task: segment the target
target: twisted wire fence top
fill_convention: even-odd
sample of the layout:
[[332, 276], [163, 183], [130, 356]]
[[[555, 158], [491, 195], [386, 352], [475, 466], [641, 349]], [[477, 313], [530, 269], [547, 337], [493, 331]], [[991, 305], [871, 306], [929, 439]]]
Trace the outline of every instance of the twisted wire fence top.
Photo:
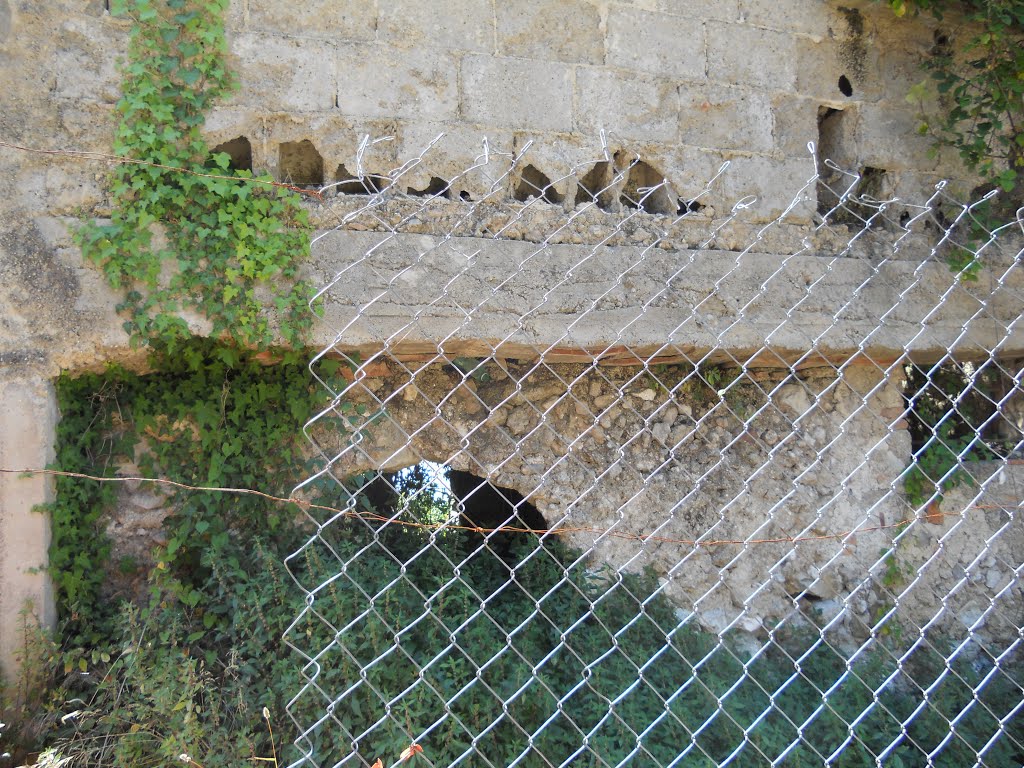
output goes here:
[[342, 267], [322, 279], [312, 306], [333, 337], [309, 366], [332, 400], [304, 429], [321, 464], [295, 493], [342, 511], [308, 510], [311, 537], [286, 562], [306, 601], [286, 635], [307, 682], [290, 704], [302, 766], [367, 765], [410, 760], [436, 766], [687, 765], [1006, 765], [1024, 760], [1021, 708], [1022, 414], [1021, 384], [1024, 211], [996, 227], [999, 203], [992, 195], [964, 205], [941, 183], [920, 202], [886, 197], [884, 183], [809, 155], [807, 180], [788, 202], [730, 199], [728, 162], [692, 194], [680, 196], [663, 173], [604, 135], [592, 159], [551, 180], [529, 145], [503, 153], [483, 142], [476, 162], [452, 179], [428, 176], [441, 137], [396, 169], [368, 168], [378, 141], [363, 140], [349, 174], [322, 188], [313, 256]]

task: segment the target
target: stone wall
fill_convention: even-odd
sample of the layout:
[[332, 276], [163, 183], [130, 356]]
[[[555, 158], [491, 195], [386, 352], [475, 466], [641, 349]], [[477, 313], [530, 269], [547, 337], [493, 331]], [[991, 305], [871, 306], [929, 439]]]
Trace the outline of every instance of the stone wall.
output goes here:
[[[930, 157], [904, 96], [936, 31], [929, 20], [898, 21], [881, 4], [788, 0], [781, 2], [665, 0], [625, 3], [545, 0], [519, 4], [514, 15], [493, 1], [301, 3], [242, 0], [229, 6], [230, 47], [242, 86], [229, 102], [216, 107], [205, 128], [209, 139], [257, 168], [304, 183], [330, 182], [357, 172], [356, 151], [364, 136], [392, 139], [369, 145], [362, 159], [365, 173], [386, 174], [417, 154], [441, 132], [447, 135], [402, 180], [409, 190], [427, 189], [437, 178], [454, 184], [431, 224], [403, 223], [410, 232], [435, 232], [450, 219], [458, 219], [484, 191], [481, 177], [463, 173], [479, 158], [485, 135], [492, 151], [519, 152], [532, 141], [527, 160], [509, 175], [506, 200], [493, 199], [472, 215], [486, 218], [471, 236], [494, 231], [493, 222], [519, 215], [516, 196], [528, 167], [550, 181], [562, 203], [534, 207], [522, 222], [501, 229], [501, 238], [536, 240], [552, 233], [551, 221], [578, 203], [578, 183], [601, 159], [600, 131], [606, 131], [609, 152], [642, 159], [645, 178], [666, 178], [681, 202], [698, 196], [726, 159], [733, 167], [702, 200], [702, 211], [659, 247], [683, 251], [700, 243], [713, 222], [748, 194], [759, 198], [742, 226], [721, 232], [717, 246], [726, 250], [748, 247], [761, 222], [778, 216], [814, 171], [806, 141], [820, 141], [837, 161], [853, 169], [885, 170], [880, 193], [921, 201], [937, 179], [963, 175], [949, 156]], [[110, 309], [120, 300], [70, 243], [68, 228], [81, 213], [104, 213], [104, 163], [0, 148], [4, 196], [0, 204], [1, 294], [7, 310], [0, 322], [0, 360], [46, 375], [130, 356], [119, 320]], [[109, 17], [103, 1], [20, 3], [0, 0], [0, 52], [11, 75], [0, 115], [0, 137], [24, 147], [109, 152], [119, 87], [116, 63], [125, 51], [129, 21]], [[568, 244], [644, 245], [664, 227], [664, 216], [642, 212], [627, 232], [608, 240], [618, 212], [594, 209], [563, 235]], [[812, 187], [808, 205], [789, 212], [790, 230], [757, 242], [756, 252], [784, 254], [803, 247], [814, 208]], [[316, 275], [333, 274], [360, 242], [337, 242]], [[334, 226], [347, 203], [343, 200], [311, 208], [320, 226]], [[813, 248], [835, 253], [841, 234], [814, 235]], [[817, 118], [831, 109], [822, 136]]]
[[908, 87], [922, 79], [917, 63], [935, 44], [936, 28], [925, 19], [899, 23], [884, 5], [868, 2], [725, 0], [652, 0], [632, 2], [529, 0], [512, 6], [491, 0], [426, 0], [352, 4], [322, 3], [287, 4], [253, 0], [232, 5], [232, 49], [242, 76], [242, 89], [232, 101], [216, 111], [207, 128], [215, 142], [245, 136], [251, 142], [254, 164], [282, 175], [282, 146], [309, 140], [322, 160], [326, 182], [343, 166], [352, 174], [355, 148], [362, 135], [394, 137], [394, 141], [373, 146], [364, 160], [367, 171], [383, 174], [420, 150], [441, 131], [449, 134], [433, 161], [410, 180], [410, 188], [426, 188], [432, 176], [449, 179], [472, 163], [484, 134], [495, 148], [513, 151], [534, 140], [534, 164], [563, 195], [574, 195], [573, 169], [591, 159], [600, 131], [607, 131], [613, 149], [626, 147], [667, 178], [683, 198], [695, 196], [725, 159], [732, 159], [737, 171], [712, 205], [754, 194], [765, 202], [764, 217], [781, 210], [808, 175], [807, 141], [817, 141], [842, 166], [885, 171], [884, 193], [917, 199], [941, 177], [960, 174], [950, 157], [932, 158], [926, 139], [916, 135], [917, 116], [905, 99]]
[[[985, 491], [960, 489], [943, 501], [942, 513], [922, 521], [903, 495], [901, 478], [911, 453], [901, 381], [872, 366], [824, 367], [794, 373], [767, 369], [745, 372], [671, 364], [649, 369], [617, 366], [491, 362], [469, 377], [455, 367], [374, 360], [345, 392], [346, 400], [365, 407], [366, 419], [351, 425], [347, 417], [320, 421], [312, 435], [324, 456], [339, 457], [330, 470], [337, 477], [370, 470], [395, 470], [425, 460], [449, 465], [519, 492], [544, 515], [545, 526], [585, 553], [597, 576], [652, 568], [679, 610], [711, 630], [761, 630], [802, 613], [841, 636], [863, 637], [894, 604], [901, 610], [889, 627], [913, 631], [931, 621], [939, 598], [951, 596], [932, 626], [961, 633], [991, 604], [973, 629], [982, 637], [1004, 637], [1021, 618], [1022, 586], [1014, 580], [1014, 550], [1024, 544], [1024, 528], [1014, 508], [1019, 502], [1019, 466], [968, 465], [980, 484], [995, 472]], [[358, 447], [347, 449], [347, 440], [358, 431]], [[893, 549], [892, 563], [879, 555]]]
[[[453, 180], [446, 205], [470, 210], [486, 186], [463, 173], [481, 154], [483, 135], [496, 158], [529, 149], [529, 161], [511, 172], [495, 216], [518, 215], [525, 182], [551, 181], [540, 220], [576, 208], [590, 173], [606, 177], [624, 157], [642, 160], [630, 185], [668, 182], [672, 192], [608, 249], [643, 247], [674, 207], [698, 196], [726, 159], [733, 168], [701, 201], [706, 225], [748, 195], [760, 198], [743, 228], [723, 233], [717, 254], [699, 262], [704, 281], [716, 282], [715, 269], [736, 262], [730, 253], [786, 208], [813, 171], [808, 140], [845, 167], [872, 172], [880, 194], [921, 200], [939, 177], [963, 177], [952, 157], [930, 155], [904, 94], [921, 77], [917, 62], [936, 42], [932, 21], [898, 22], [881, 3], [808, 0], [637, 0], [629, 2], [570, 0], [383, 0], [372, 2], [238, 0], [229, 6], [229, 44], [242, 87], [211, 114], [205, 130], [211, 143], [231, 152], [236, 161], [303, 185], [352, 181], [363, 136], [391, 139], [370, 144], [361, 159], [365, 172], [384, 177], [444, 131], [445, 136], [403, 180], [413, 192]], [[141, 354], [130, 349], [115, 310], [119, 298], [71, 243], [68, 232], [78, 216], [105, 214], [104, 162], [3, 146], [0, 153], [0, 380], [9, 391], [1, 451], [5, 469], [40, 466], [50, 454], [56, 406], [48, 382], [61, 371], [101, 367], [111, 359], [141, 365]], [[0, 99], [0, 141], [26, 148], [109, 153], [119, 86], [117, 60], [125, 53], [129, 21], [110, 17], [103, 0], [0, 1], [0, 53], [7, 75]], [[839, 262], [824, 235], [801, 258], [801, 269], [863, 290], [863, 310], [838, 319], [826, 306], [801, 304], [828, 332], [815, 352], [833, 363], [876, 351], [881, 361], [908, 348], [934, 360], [951, 342], [976, 355], [1008, 327], [1017, 335], [1018, 288], [988, 274], [976, 285], [950, 292], [952, 309], [923, 329], [910, 304], [902, 320], [871, 339], [878, 349], [859, 349], [857, 324], [872, 321], [910, 284], [921, 298], [951, 285], [940, 264], [915, 272], [913, 254], [880, 276], [861, 261]], [[45, 561], [47, 524], [30, 509], [50, 492], [44, 481], [7, 478], [1, 496], [4, 565], [0, 609], [0, 653], [10, 674], [16, 613], [28, 598], [47, 622], [53, 609], [45, 579], [30, 571]], [[670, 342], [686, 350], [759, 348], [770, 322], [743, 330], [731, 321], [735, 306], [723, 301], [709, 308], [709, 320], [736, 331], [713, 333], [691, 325]], [[653, 435], [684, 428], [688, 416], [631, 394], [609, 378], [608, 386], [629, 424], [649, 430], [653, 456], [672, 450]], [[757, 291], [774, 256], [804, 247], [815, 207], [813, 197], [790, 213], [793, 229], [759, 246], [761, 256], [745, 286], [738, 272], [736, 290]], [[322, 241], [309, 273], [322, 281], [356, 265], [371, 233], [354, 226]], [[404, 305], [385, 306], [344, 344], [378, 350], [389, 323], [420, 304], [410, 284]], [[452, 313], [440, 306], [402, 352], [413, 357], [451, 337]], [[507, 358], [555, 351], [562, 328], [539, 318]], [[494, 265], [506, 264], [548, 224], [526, 222], [506, 239], [489, 240]], [[602, 244], [617, 212], [614, 204], [561, 244], [565, 250]], [[621, 316], [610, 310], [573, 344], [599, 350], [619, 341]], [[472, 352], [504, 337], [498, 312], [492, 326], [466, 332], [449, 352]], [[309, 343], [324, 346], [359, 303], [333, 304]], [[628, 342], [637, 353], [664, 345], [664, 326], [652, 322]], [[310, 204], [320, 226], [332, 226], [346, 200]], [[957, 315], [993, 291], [1003, 292], [993, 315]], [[780, 363], [803, 358], [798, 333], [768, 357]], [[681, 230], [666, 250], [677, 259], [698, 241]], [[523, 492], [534, 492], [524, 468], [502, 470]], [[736, 451], [771, 451], [771, 442], [761, 435]], [[683, 539], [692, 531], [680, 510], [670, 523]], [[730, 422], [708, 439], [716, 446], [739, 426]], [[714, 597], [725, 617], [738, 607], [732, 597]], [[686, 306], [686, 286], [664, 308]], [[602, 545], [613, 562], [625, 556], [611, 543]], [[694, 553], [709, 570], [719, 569], [709, 554]], [[560, 493], [540, 500], [555, 514]], [[548, 475], [558, 488], [571, 487], [552, 470]], [[409, 238], [441, 234], [410, 228]], [[684, 460], [680, 478], [698, 471]], [[777, 311], [768, 301], [750, 312]], [[1024, 349], [1016, 335], [1007, 351]], [[596, 503], [595, 521], [609, 513]], [[505, 307], [513, 315], [533, 305]]]

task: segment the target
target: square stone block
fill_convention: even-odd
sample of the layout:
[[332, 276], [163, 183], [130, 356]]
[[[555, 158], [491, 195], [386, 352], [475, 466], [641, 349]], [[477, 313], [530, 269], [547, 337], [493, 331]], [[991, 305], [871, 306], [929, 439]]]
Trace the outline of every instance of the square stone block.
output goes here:
[[462, 60], [462, 113], [470, 121], [502, 127], [562, 131], [571, 130], [572, 95], [571, 72], [567, 65], [511, 58], [471, 55]]
[[675, 78], [694, 80], [704, 80], [707, 62], [705, 48], [705, 29], [701, 16], [685, 17], [612, 6], [608, 18], [608, 63], [613, 66]]
[[499, 54], [573, 63], [601, 63], [604, 58], [604, 36], [601, 27], [601, 18], [596, 6], [582, 0], [571, 0], [556, 4], [546, 0], [520, 0], [515, 3], [498, 3], [496, 9], [498, 50]]
[[419, 117], [455, 119], [458, 109], [457, 78], [457, 64], [454, 59], [441, 53], [420, 49], [401, 51], [382, 45], [357, 45], [345, 44], [339, 49], [338, 66], [338, 105], [344, 114], [385, 118], [389, 117], [406, 118]]
[[240, 77], [240, 87], [228, 102], [229, 104], [258, 106], [267, 111], [290, 111], [303, 112], [333, 109], [336, 95], [335, 68], [336, 48], [332, 45], [321, 41], [296, 38], [290, 39], [251, 33], [237, 35], [231, 42], [231, 52], [240, 59], [235, 67]]
[[271, 32], [285, 36], [318, 37], [336, 40], [374, 40], [377, 20], [376, 4], [359, 0], [303, 0], [299, 2], [276, 2], [272, 0], [249, 0], [249, 30], [255, 32]]
[[735, 85], [762, 86], [775, 90], [791, 91], [795, 88], [796, 76], [796, 38], [789, 34], [744, 25], [709, 22], [707, 26], [708, 44], [708, 79], [713, 82]]
[[770, 100], [763, 92], [746, 89], [717, 86], [687, 85], [679, 86], [679, 120], [681, 141], [689, 145], [721, 149], [743, 149], [751, 151], [770, 151], [773, 147], [773, 119]]
[[596, 68], [579, 68], [576, 73], [577, 105], [575, 131], [597, 137], [601, 129], [612, 132], [624, 139], [655, 142], [668, 142], [676, 140], [678, 133], [678, 96], [675, 83], [648, 75], [622, 73]]
[[391, 0], [381, 4], [377, 39], [400, 46], [413, 46], [443, 50], [454, 50], [491, 53], [495, 52], [494, 27], [494, 11], [490, 0]]

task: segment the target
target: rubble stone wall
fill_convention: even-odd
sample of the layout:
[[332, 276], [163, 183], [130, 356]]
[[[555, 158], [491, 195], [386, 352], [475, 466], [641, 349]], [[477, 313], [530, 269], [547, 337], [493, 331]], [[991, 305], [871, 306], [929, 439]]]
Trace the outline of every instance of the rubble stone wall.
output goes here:
[[[1014, 554], [1024, 543], [1019, 504], [1022, 466], [1000, 462], [966, 465], [974, 481], [948, 494], [937, 514], [924, 518], [903, 496], [902, 479], [911, 451], [901, 379], [870, 365], [810, 368], [797, 373], [767, 369], [750, 371], [671, 364], [650, 368], [571, 364], [487, 363], [485, 382], [467, 376], [455, 367], [377, 360], [366, 365], [345, 396], [370, 416], [354, 428], [342, 420], [318, 423], [315, 438], [326, 456], [342, 455], [331, 471], [339, 477], [369, 470], [396, 470], [423, 460], [446, 464], [519, 492], [543, 514], [546, 527], [586, 553], [597, 574], [652, 568], [679, 609], [709, 629], [759, 631], [799, 610], [840, 632], [862, 637], [898, 601], [903, 627], [922, 627], [933, 618], [937, 601], [947, 594], [946, 608], [932, 625], [962, 631], [973, 623], [979, 636], [1012, 636], [1021, 619], [1024, 589], [1014, 578]], [[357, 450], [343, 450], [357, 426], [360, 434]], [[880, 565], [880, 554], [891, 549], [894, 556]]]

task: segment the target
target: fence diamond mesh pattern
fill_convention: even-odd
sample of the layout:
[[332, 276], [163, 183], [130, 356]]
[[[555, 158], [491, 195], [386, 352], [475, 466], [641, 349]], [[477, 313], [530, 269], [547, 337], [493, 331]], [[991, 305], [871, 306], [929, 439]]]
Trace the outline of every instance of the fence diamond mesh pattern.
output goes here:
[[962, 205], [940, 184], [926, 201], [889, 199], [867, 178], [809, 158], [807, 182], [786, 205], [763, 205], [749, 196], [731, 201], [728, 163], [687, 199], [637, 155], [604, 147], [553, 181], [531, 162], [531, 147], [504, 154], [483, 144], [478, 161], [455, 178], [424, 181], [434, 144], [396, 170], [371, 174], [363, 164], [374, 143], [366, 140], [351, 175], [323, 189], [327, 203], [313, 253], [326, 249], [346, 266], [325, 280], [314, 306], [337, 336], [310, 364], [333, 400], [305, 427], [321, 465], [296, 492], [308, 501], [313, 534], [286, 564], [307, 599], [285, 638], [301, 657], [306, 684], [290, 704], [304, 766], [358, 766], [409, 761], [436, 766], [1012, 765], [1024, 760], [1021, 573], [1024, 551], [1020, 357], [1024, 352], [1021, 212], [1005, 226], [991, 226], [993, 199]]

